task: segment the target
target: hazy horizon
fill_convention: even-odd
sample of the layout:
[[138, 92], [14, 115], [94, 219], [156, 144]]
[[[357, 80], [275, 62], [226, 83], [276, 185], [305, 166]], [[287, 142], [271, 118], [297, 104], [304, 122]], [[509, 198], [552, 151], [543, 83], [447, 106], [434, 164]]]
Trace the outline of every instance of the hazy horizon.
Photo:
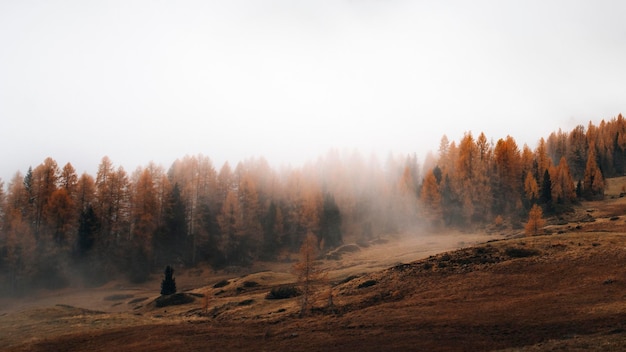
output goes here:
[[626, 48], [623, 44], [626, 28], [621, 15], [626, 11], [626, 3], [615, 1], [436, 2], [378, 1], [280, 1], [269, 3], [238, 1], [223, 3], [197, 1], [155, 2], [143, 1], [0, 1], [0, 133], [0, 178], [7, 184], [14, 173], [39, 165], [48, 155], [62, 165], [70, 161], [79, 172], [94, 173], [103, 155], [130, 171], [151, 161], [167, 167], [177, 158], [201, 153], [210, 157], [218, 168], [225, 160], [233, 163], [254, 157], [264, 157], [274, 166], [304, 163], [332, 149], [359, 150], [365, 157], [374, 152], [383, 158], [390, 152], [400, 154], [417, 153], [422, 163], [425, 152], [437, 149], [442, 134], [456, 141], [468, 130], [495, 139], [510, 135], [533, 148], [539, 139], [560, 128], [567, 131], [577, 125], [609, 119], [623, 112]]

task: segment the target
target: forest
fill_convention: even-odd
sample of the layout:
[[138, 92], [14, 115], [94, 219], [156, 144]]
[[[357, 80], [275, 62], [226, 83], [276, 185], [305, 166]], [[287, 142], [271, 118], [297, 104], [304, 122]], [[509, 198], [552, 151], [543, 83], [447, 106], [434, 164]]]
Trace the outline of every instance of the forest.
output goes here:
[[404, 156], [389, 155], [383, 162], [375, 156], [366, 158], [357, 152], [341, 152], [334, 150], [300, 167], [273, 169], [264, 158], [241, 161], [234, 168], [227, 162], [218, 168], [204, 155], [185, 156], [173, 162], [168, 169], [151, 163], [130, 172], [103, 156], [95, 174], [78, 174], [70, 162], [61, 166], [51, 157], [23, 173], [18, 171], [6, 185], [0, 182], [0, 295], [20, 294], [31, 288], [60, 288], [72, 284], [99, 285], [121, 275], [134, 282], [142, 282], [167, 265], [191, 267], [206, 264], [216, 269], [251, 265], [256, 261], [285, 261], [296, 252], [308, 234], [316, 236], [319, 249], [328, 250], [347, 242], [367, 241], [383, 234], [416, 233], [453, 227], [478, 229], [492, 223], [521, 229], [533, 204], [541, 206], [544, 214], [552, 215], [566, 212], [579, 201], [603, 198], [604, 178], [626, 174], [626, 122], [621, 114], [608, 121], [577, 127], [568, 132], [559, 130], [539, 140], [534, 149], [526, 145], [520, 147], [511, 135], [494, 141], [482, 133], [475, 137], [468, 131], [457, 143], [443, 136], [437, 154], [430, 153], [421, 164], [415, 154]]

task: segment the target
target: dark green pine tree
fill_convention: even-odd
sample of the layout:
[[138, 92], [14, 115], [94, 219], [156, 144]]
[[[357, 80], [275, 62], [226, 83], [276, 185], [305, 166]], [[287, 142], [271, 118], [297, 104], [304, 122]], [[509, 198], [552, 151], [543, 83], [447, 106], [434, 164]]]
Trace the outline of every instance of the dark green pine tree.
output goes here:
[[276, 219], [277, 213], [277, 208], [276, 204], [272, 201], [265, 216], [264, 217], [262, 222], [263, 230], [263, 246], [260, 257], [265, 260], [270, 260], [275, 259], [277, 250], [279, 245], [277, 235], [275, 232]]
[[79, 226], [77, 240], [77, 244], [76, 248], [78, 256], [82, 257], [86, 255], [92, 248], [95, 242], [95, 236], [99, 229], [99, 222], [97, 217], [92, 206], [90, 204], [85, 210], [81, 211], [79, 218]]
[[540, 204], [547, 204], [551, 203], [552, 199], [552, 193], [551, 195], [552, 187], [551, 178], [549, 173], [548, 170], [545, 170], [543, 177], [540, 193], [540, 197], [539, 200]]
[[176, 285], [175, 280], [173, 276], [174, 271], [172, 267], [168, 265], [165, 269], [164, 274], [164, 278], [161, 284], [161, 295], [170, 295], [176, 293]]
[[342, 220], [340, 211], [333, 196], [327, 193], [324, 197], [323, 207], [320, 222], [320, 239], [323, 240], [325, 249], [337, 247], [343, 243], [341, 228]]
[[185, 213], [186, 213], [186, 208], [181, 196], [179, 185], [176, 183], [166, 200], [166, 204], [164, 209], [162, 226], [158, 228], [153, 237], [153, 245], [155, 250], [156, 262], [162, 264], [174, 262], [180, 259], [184, 256], [184, 252], [186, 240], [187, 229]]

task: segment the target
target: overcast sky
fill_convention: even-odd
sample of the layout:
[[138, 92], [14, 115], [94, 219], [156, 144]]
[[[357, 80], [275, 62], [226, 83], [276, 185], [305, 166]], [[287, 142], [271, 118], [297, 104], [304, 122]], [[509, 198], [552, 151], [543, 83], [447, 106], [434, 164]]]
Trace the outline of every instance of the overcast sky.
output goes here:
[[103, 155], [130, 171], [153, 160], [167, 168], [176, 158], [199, 153], [210, 156], [218, 168], [226, 159], [234, 163], [247, 158], [263, 156], [274, 166], [311, 159], [333, 148], [358, 148], [366, 157], [371, 152], [418, 153], [421, 162], [426, 151], [436, 149], [443, 134], [456, 141], [468, 130], [477, 135], [482, 131], [495, 140], [510, 135], [534, 148], [539, 138], [560, 127], [568, 131], [576, 125], [616, 117], [626, 107], [626, 1], [340, 1], [204, 1], [111, 1], [54, 1], [0, 0], [0, 177], [7, 183], [15, 172], [37, 166], [49, 155], [61, 166], [70, 161], [79, 172], [94, 173]]

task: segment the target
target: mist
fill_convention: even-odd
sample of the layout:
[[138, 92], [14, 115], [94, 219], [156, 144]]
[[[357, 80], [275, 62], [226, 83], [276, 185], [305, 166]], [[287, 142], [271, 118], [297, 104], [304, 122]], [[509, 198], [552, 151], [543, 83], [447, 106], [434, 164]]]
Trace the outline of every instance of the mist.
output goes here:
[[469, 130], [482, 131], [491, 136], [504, 136], [514, 130], [519, 144], [535, 145], [536, 138], [560, 127], [568, 129], [592, 119], [610, 118], [622, 109], [621, 85], [626, 76], [621, 2], [558, 1], [547, 6], [535, 0], [521, 6], [480, 1], [472, 4], [456, 1], [439, 3], [390, 1], [276, 2], [270, 8], [247, 0], [212, 5], [199, 1], [186, 1], [181, 4], [113, 1], [105, 3], [62, 1], [53, 3], [3, 2], [0, 8], [0, 76], [0, 114], [3, 123], [0, 132], [0, 178], [8, 183], [16, 169], [24, 173], [50, 155], [61, 164], [71, 161], [78, 171], [94, 174], [99, 160], [106, 155], [129, 170], [150, 160], [165, 166], [184, 155], [209, 154], [217, 165], [263, 156], [274, 166], [303, 164], [332, 148], [358, 149], [364, 155], [374, 152], [384, 158], [389, 152], [405, 155], [417, 153], [421, 161], [445, 133], [453, 139]]

